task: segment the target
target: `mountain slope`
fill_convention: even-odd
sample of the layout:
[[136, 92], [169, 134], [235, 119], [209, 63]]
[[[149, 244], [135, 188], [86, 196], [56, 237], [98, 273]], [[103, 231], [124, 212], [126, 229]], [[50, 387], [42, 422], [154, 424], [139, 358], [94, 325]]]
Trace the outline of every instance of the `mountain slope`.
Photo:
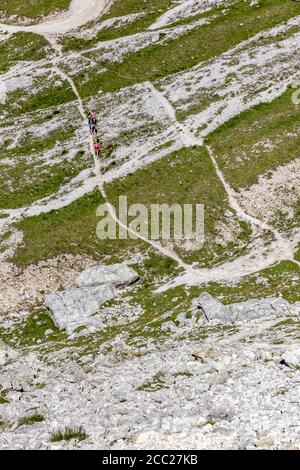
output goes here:
[[[0, 409], [5, 425], [0, 430], [1, 447], [11, 440], [11, 447], [59, 446], [97, 447], [97, 436], [101, 435], [101, 446], [141, 447], [154, 446], [221, 448], [251, 448], [265, 438], [267, 447], [288, 448], [298, 445], [295, 431], [291, 442], [281, 438], [279, 427], [294, 427], [293, 412], [271, 433], [271, 415], [280, 411], [283, 390], [294, 399], [295, 370], [277, 364], [289, 349], [296, 350], [298, 339], [299, 264], [299, 89], [300, 5], [288, 0], [150, 0], [144, 3], [137, 0], [50, 2], [46, 11], [38, 0], [30, 11], [25, 0], [16, 7], [10, 2], [1, 6], [0, 43], [0, 189], [0, 331], [6, 378], [2, 385], [3, 402]], [[205, 204], [205, 238], [203, 246], [194, 251], [189, 240], [150, 240], [139, 234], [126, 239], [102, 240], [97, 237], [97, 207], [105, 202], [118, 227], [126, 228], [113, 209], [120, 195], [127, 195], [128, 204], [181, 204]], [[138, 283], [117, 291], [115, 299], [101, 306], [97, 326], [80, 329], [69, 336], [57, 328], [43, 302], [48, 293], [74, 288], [76, 276], [88, 266], [127, 263], [141, 275]], [[230, 324], [198, 322], [190, 312], [193, 299], [206, 291], [226, 304], [271, 296], [282, 297], [293, 306], [276, 313], [275, 317]], [[19, 426], [13, 437], [10, 426], [28, 413], [29, 407], [24, 403], [12, 410], [21, 393], [8, 379], [11, 368], [23, 369], [41, 370], [38, 381], [24, 375], [26, 399], [45, 416], [45, 420], [30, 427]], [[88, 441], [53, 444], [50, 439], [57, 420], [65, 424], [85, 425]], [[98, 114], [98, 132], [103, 143], [100, 160], [94, 155], [86, 117], [93, 108]], [[62, 385], [66, 360], [73, 364], [70, 374], [76, 382], [62, 392], [63, 402], [45, 406], [54, 388]], [[125, 396], [133, 421], [130, 433], [121, 419], [122, 388], [125, 382], [131, 392]], [[214, 392], [226, 401], [224, 409], [195, 413]], [[93, 396], [88, 414], [73, 414], [67, 402], [72, 394], [75, 403], [86, 402], [85, 393]], [[106, 390], [112, 388], [117, 392], [106, 413], [94, 421], [96, 402], [108, 400]], [[225, 388], [231, 383], [243, 394], [248, 387], [257, 391], [248, 402], [239, 402]], [[258, 427], [258, 416], [266, 410], [261, 397], [267, 394], [273, 401], [264, 426]], [[168, 409], [160, 421], [154, 407], [159, 399]], [[190, 388], [196, 390], [181, 417], [179, 411]], [[107, 361], [119, 371], [113, 378], [104, 373]], [[110, 428], [108, 417], [112, 412], [117, 422]], [[202, 387], [205, 399], [198, 403], [196, 397]], [[200, 347], [203, 366], [194, 356]], [[147, 406], [152, 410], [149, 417], [141, 417]], [[172, 360], [170, 372], [161, 363]], [[134, 397], [142, 401], [133, 412]], [[132, 369], [132, 377], [125, 380], [127, 368]], [[53, 371], [53, 363], [59, 364], [56, 376]], [[257, 388], [260, 377], [266, 382]], [[274, 386], [268, 376], [276, 376]], [[104, 389], [98, 395], [97, 383]], [[140, 368], [148, 369], [139, 377]]]

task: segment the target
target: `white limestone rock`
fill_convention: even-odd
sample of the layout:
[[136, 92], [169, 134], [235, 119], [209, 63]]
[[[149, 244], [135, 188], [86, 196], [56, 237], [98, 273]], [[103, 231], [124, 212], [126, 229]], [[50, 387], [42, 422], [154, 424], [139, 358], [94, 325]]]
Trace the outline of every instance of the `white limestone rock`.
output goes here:
[[25, 367], [23, 367], [18, 370], [14, 371], [8, 371], [0, 374], [0, 387], [2, 390], [9, 391], [11, 390], [20, 392], [29, 391], [34, 379], [32, 371]]
[[101, 286], [76, 288], [68, 291], [53, 293], [45, 297], [45, 304], [53, 316], [55, 321], [59, 328], [65, 329], [69, 335], [79, 327], [89, 325], [92, 321], [91, 317], [98, 311], [100, 306], [107, 301], [115, 297], [115, 289], [111, 284], [99, 285]]
[[298, 301], [291, 305], [291, 313], [295, 315], [299, 315], [300, 313], [300, 302]]
[[290, 310], [290, 305], [286, 300], [282, 298], [271, 297], [259, 300], [252, 300], [231, 304], [229, 307], [233, 321], [247, 321], [258, 318], [272, 316], [276, 316], [277, 314], [289, 312]]
[[0, 366], [3, 366], [10, 362], [12, 360], [16, 359], [17, 356], [18, 358], [18, 352], [14, 350], [9, 347], [0, 339]]
[[198, 297], [197, 302], [198, 308], [202, 310], [205, 316], [208, 321], [218, 320], [224, 323], [231, 323], [249, 321], [258, 318], [272, 316], [276, 316], [280, 314], [290, 312], [290, 305], [285, 299], [273, 297], [259, 300], [252, 300], [236, 303], [226, 306], [206, 292], [204, 292]]
[[223, 304], [206, 292], [204, 292], [198, 297], [197, 302], [198, 308], [202, 310], [205, 316], [208, 321], [215, 320], [219, 320], [225, 322], [230, 322], [229, 317], [229, 311], [227, 306], [226, 308]]
[[131, 268], [124, 264], [116, 264], [108, 266], [96, 266], [89, 268], [85, 270], [78, 276], [76, 280], [76, 284], [80, 287], [88, 287], [97, 286], [109, 283], [115, 286], [127, 286], [133, 283], [139, 279], [139, 275]]
[[292, 347], [294, 348], [289, 349], [282, 354], [282, 358], [288, 366], [293, 367], [299, 367], [300, 365], [300, 350], [299, 346]]

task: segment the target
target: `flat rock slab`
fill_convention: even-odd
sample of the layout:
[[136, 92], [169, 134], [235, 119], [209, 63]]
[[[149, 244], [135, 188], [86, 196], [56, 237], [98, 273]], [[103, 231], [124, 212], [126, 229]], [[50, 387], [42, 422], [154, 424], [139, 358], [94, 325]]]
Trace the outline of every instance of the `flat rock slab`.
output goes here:
[[268, 316], [274, 316], [291, 311], [291, 306], [287, 301], [281, 298], [272, 297], [259, 300], [251, 300], [232, 304], [225, 306], [219, 301], [206, 292], [204, 292], [198, 297], [196, 301], [198, 308], [202, 310], [205, 316], [208, 321], [217, 320], [221, 321], [224, 323], [233, 323], [237, 321], [247, 321]]
[[271, 297], [259, 300], [251, 300], [243, 302], [233, 304], [229, 305], [230, 315], [234, 321], [247, 321], [258, 318], [262, 317], [275, 316], [278, 314], [282, 314], [290, 311], [290, 304], [286, 300], [282, 298]]
[[139, 275], [131, 268], [124, 264], [116, 264], [108, 266], [96, 266], [85, 270], [78, 276], [76, 280], [76, 284], [80, 287], [88, 287], [97, 286], [109, 283], [115, 286], [124, 286], [129, 285], [133, 283], [139, 279]]
[[69, 335], [79, 327], [89, 325], [92, 321], [92, 316], [96, 314], [102, 304], [115, 297], [115, 290], [113, 286], [109, 284], [93, 287], [85, 287], [68, 290], [68, 291], [53, 293], [45, 297], [45, 304], [53, 316], [55, 321], [59, 328], [65, 329]]

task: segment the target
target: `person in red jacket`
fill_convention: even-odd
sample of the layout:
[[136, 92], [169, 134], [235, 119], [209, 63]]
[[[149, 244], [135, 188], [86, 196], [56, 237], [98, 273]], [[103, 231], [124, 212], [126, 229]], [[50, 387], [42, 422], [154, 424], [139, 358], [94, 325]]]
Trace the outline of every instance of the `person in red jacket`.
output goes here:
[[96, 125], [97, 123], [97, 115], [94, 109], [90, 114], [90, 119], [91, 117], [92, 124]]
[[99, 156], [100, 152], [100, 143], [99, 139], [95, 139], [93, 145], [96, 158], [97, 157]]

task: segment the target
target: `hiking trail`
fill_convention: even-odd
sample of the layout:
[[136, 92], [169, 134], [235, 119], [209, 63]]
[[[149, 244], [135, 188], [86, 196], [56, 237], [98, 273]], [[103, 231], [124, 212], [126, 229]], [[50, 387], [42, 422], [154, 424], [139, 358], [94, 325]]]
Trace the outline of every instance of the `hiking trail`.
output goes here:
[[[196, 269], [186, 263], [171, 249], [159, 243], [145, 238], [122, 223], [119, 219], [114, 208], [107, 197], [101, 172], [100, 160], [95, 155], [92, 138], [89, 132], [89, 151], [93, 157], [95, 180], [93, 184], [100, 192], [107, 206], [108, 211], [113, 220], [121, 227], [139, 239], [151, 246], [165, 256], [173, 259], [184, 272], [179, 275], [168, 284], [158, 290], [162, 291], [181, 284], [192, 285], [205, 284], [209, 282], [224, 282], [237, 280], [247, 275], [253, 274], [272, 266], [283, 260], [290, 260], [300, 266], [299, 262], [293, 258], [296, 247], [296, 241], [292, 242], [283, 237], [280, 232], [262, 221], [246, 213], [239, 204], [236, 194], [225, 179], [221, 171], [211, 148], [206, 146], [217, 175], [227, 193], [229, 204], [239, 218], [249, 223], [254, 230], [259, 229], [272, 233], [274, 239], [267, 247], [261, 240], [256, 240], [248, 254], [240, 256], [234, 260], [209, 268]], [[53, 69], [64, 80], [68, 82], [76, 98], [78, 110], [83, 120], [87, 123], [87, 117], [81, 97], [73, 79], [59, 65], [64, 55], [61, 45], [56, 41], [56, 36], [81, 26], [95, 19], [105, 12], [113, 2], [108, 0], [88, 0], [82, 5], [81, 0], [73, 0], [68, 10], [38, 24], [29, 26], [17, 26], [0, 24], [0, 29], [10, 33], [21, 31], [35, 32], [44, 36], [58, 53], [52, 60]], [[177, 120], [176, 112], [172, 105], [162, 93], [150, 83], [153, 93], [154, 101], [162, 105], [181, 136], [184, 147], [203, 146], [203, 140], [196, 137], [191, 130]], [[10, 216], [2, 222], [3, 227], [26, 216], [29, 207], [18, 211], [5, 211]], [[86, 123], [87, 133], [89, 131]]]

